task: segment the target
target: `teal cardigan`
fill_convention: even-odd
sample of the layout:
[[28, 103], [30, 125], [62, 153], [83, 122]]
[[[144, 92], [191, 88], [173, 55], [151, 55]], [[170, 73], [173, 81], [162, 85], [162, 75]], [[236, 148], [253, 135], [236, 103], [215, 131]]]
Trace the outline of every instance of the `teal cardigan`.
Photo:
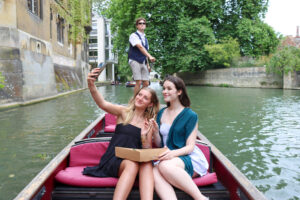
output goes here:
[[[167, 144], [166, 145], [170, 150], [179, 149], [185, 146], [188, 138], [194, 129], [198, 121], [198, 117], [196, 113], [194, 112], [189, 108], [184, 108], [178, 115], [174, 120], [170, 128], [167, 140]], [[192, 176], [194, 171], [193, 168], [190, 156], [188, 155], [178, 157], [182, 159], [185, 165], [185, 169], [188, 173], [191, 177]], [[161, 117], [164, 111], [167, 107], [161, 109], [158, 114], [157, 117], [157, 122], [160, 129], [161, 121]], [[161, 146], [165, 146], [165, 144], [163, 144], [162, 136], [160, 133], [161, 139]]]

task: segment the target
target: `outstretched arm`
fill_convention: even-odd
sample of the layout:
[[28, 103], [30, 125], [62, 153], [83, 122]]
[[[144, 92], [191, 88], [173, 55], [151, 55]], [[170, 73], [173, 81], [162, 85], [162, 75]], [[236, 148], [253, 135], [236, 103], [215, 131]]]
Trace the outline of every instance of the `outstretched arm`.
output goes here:
[[147, 57], [148, 57], [151, 62], [155, 62], [156, 59], [148, 53], [148, 51], [140, 44], [136, 44], [136, 48], [137, 46], [139, 50]]
[[88, 80], [88, 86], [91, 94], [94, 100], [99, 107], [106, 112], [110, 113], [117, 116], [121, 116], [124, 111], [125, 111], [125, 107], [120, 105], [113, 104], [105, 100], [99, 91], [98, 92], [96, 85], [95, 87], [95, 82], [98, 76], [101, 69], [100, 68], [96, 68], [92, 70], [88, 75], [87, 82]]

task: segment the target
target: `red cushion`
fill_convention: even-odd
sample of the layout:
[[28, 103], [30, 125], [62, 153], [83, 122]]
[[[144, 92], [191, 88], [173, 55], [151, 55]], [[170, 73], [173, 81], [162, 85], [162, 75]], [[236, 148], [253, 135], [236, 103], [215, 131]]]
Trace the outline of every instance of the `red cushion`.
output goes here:
[[105, 124], [104, 131], [105, 132], [110, 133], [114, 133], [115, 131], [116, 125], [110, 125], [106, 126]]
[[[118, 178], [106, 177], [107, 178], [93, 177], [87, 176], [82, 174], [83, 169], [87, 166], [94, 166], [99, 164], [100, 159], [105, 152], [110, 142], [94, 142], [92, 143], [87, 143], [78, 145], [71, 148], [70, 153], [69, 166], [65, 169], [60, 171], [55, 177], [56, 180], [64, 184], [75, 186], [88, 187], [113, 187], [117, 185]], [[204, 176], [193, 179], [197, 186], [202, 186], [212, 184], [217, 182], [217, 178], [216, 173], [209, 173]], [[207, 159], [209, 157], [209, 150], [208, 146], [196, 144], [203, 152]], [[137, 183], [134, 185], [138, 185]]]
[[75, 167], [67, 167], [66, 169], [59, 171], [57, 175], [55, 177], [56, 181], [60, 182], [61, 183], [74, 186], [89, 187], [115, 187], [118, 181], [118, 178], [108, 177], [103, 178], [99, 177], [94, 177], [83, 175], [82, 173], [83, 169], [87, 166], [79, 166]]
[[94, 142], [92, 143], [87, 143], [78, 145], [71, 148], [70, 152], [69, 167], [82, 166], [94, 166], [100, 163], [100, 159], [105, 152], [109, 144], [109, 142]]
[[117, 121], [117, 117], [114, 115], [107, 113], [105, 115], [105, 124], [104, 131], [107, 132], [115, 132], [115, 129]]
[[193, 180], [197, 186], [203, 186], [213, 184], [217, 182], [218, 182], [216, 173], [214, 172], [212, 173], [208, 173], [205, 175], [201, 177], [193, 178]]

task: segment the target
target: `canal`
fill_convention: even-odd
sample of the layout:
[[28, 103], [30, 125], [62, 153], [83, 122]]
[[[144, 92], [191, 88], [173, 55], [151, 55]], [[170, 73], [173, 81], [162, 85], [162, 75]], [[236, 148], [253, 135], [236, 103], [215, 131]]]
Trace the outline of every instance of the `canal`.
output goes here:
[[[205, 87], [190, 86], [188, 90], [192, 103], [192, 108], [199, 114], [199, 128], [202, 133], [249, 178], [268, 199], [300, 199], [300, 90], [262, 89]], [[68, 143], [103, 112], [97, 108], [90, 95], [88, 89], [71, 95], [65, 96], [49, 101], [23, 107], [0, 111], [0, 200], [13, 199], [46, 164]], [[123, 86], [103, 86], [98, 88], [104, 95], [107, 100], [123, 104], [127, 103], [133, 92], [133, 88], [127, 88]], [[162, 101], [161, 88], [157, 83], [150, 84], [157, 92]]]

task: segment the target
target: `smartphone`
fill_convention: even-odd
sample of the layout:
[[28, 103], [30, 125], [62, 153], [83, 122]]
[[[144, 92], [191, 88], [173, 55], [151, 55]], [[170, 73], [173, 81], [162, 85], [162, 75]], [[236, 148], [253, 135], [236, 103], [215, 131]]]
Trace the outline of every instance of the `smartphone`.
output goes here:
[[97, 76], [94, 76], [94, 78], [97, 78], [100, 74], [105, 68], [107, 64], [108, 63], [103, 62], [99, 63], [100, 64], [96, 67], [99, 68], [100, 68], [100, 70]]

